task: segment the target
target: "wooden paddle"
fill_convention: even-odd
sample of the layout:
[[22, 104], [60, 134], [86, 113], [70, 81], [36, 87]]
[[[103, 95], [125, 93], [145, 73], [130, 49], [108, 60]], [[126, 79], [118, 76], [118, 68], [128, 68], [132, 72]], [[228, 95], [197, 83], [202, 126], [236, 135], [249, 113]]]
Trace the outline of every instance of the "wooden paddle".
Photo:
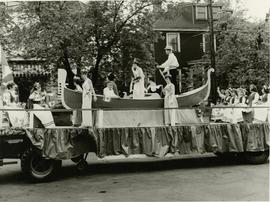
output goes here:
[[159, 71], [163, 78], [166, 83], [165, 77], [162, 71], [161, 70], [160, 68]]

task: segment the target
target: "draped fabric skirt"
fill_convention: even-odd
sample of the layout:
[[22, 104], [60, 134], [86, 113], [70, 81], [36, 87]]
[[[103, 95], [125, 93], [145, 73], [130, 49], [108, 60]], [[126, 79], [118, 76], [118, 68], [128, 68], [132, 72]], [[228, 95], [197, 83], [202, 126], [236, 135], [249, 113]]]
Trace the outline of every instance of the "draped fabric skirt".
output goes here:
[[[55, 125], [53, 117], [51, 111], [34, 111], [33, 113], [41, 122], [45, 128], [48, 128], [55, 127]], [[33, 104], [33, 108], [36, 109], [47, 109], [47, 108], [42, 106], [38, 104]]]

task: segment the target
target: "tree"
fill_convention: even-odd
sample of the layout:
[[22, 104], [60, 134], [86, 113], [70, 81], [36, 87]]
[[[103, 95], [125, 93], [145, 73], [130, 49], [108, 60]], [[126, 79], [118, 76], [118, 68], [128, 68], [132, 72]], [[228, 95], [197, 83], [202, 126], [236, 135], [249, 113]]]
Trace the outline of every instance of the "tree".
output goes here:
[[[263, 22], [249, 22], [244, 16], [244, 10], [234, 11], [234, 14], [222, 14], [219, 20], [215, 24], [215, 28], [217, 41], [216, 64], [216, 75], [220, 86], [227, 87], [229, 83], [236, 87], [243, 85], [247, 87], [249, 84], [253, 83], [260, 86], [269, 80], [269, 68], [267, 68], [267, 63], [268, 59], [267, 52], [267, 48], [269, 45], [266, 41], [266, 34], [263, 28]], [[204, 60], [209, 60], [209, 51], [204, 56]]]
[[[92, 77], [94, 84], [98, 84], [100, 76], [104, 74], [104, 69], [109, 63], [119, 67], [119, 72], [125, 72], [125, 69], [132, 57], [146, 55], [151, 59], [151, 49], [149, 45], [151, 41], [154, 37], [152, 28], [152, 24], [154, 19], [154, 14], [151, 9], [155, 0], [124, 0], [120, 1], [116, 0], [114, 1], [91, 1], [86, 4], [78, 2], [66, 2], [62, 1], [46, 2], [20, 2], [16, 10], [17, 14], [17, 19], [16, 26], [12, 32], [12, 39], [17, 49], [21, 49], [24, 55], [31, 57], [45, 58], [48, 63], [53, 64], [58, 68], [61, 67], [67, 69], [70, 88], [73, 84], [73, 79], [72, 66], [76, 65], [79, 70], [84, 67], [92, 68]], [[149, 61], [153, 64], [153, 59]], [[150, 68], [151, 64], [146, 66]]]

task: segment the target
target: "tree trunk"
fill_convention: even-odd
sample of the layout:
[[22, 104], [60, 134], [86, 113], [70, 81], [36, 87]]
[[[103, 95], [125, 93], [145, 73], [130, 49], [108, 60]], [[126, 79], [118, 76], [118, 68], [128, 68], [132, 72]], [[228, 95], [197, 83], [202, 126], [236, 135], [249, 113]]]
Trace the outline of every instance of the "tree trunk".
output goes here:
[[102, 55], [98, 55], [96, 61], [96, 63], [92, 72], [92, 81], [94, 86], [98, 84], [99, 78], [99, 66], [102, 59]]
[[65, 40], [61, 43], [62, 52], [63, 50], [62, 54], [63, 52], [63, 57], [61, 57], [61, 61], [63, 62], [65, 70], [67, 71], [67, 76], [68, 88], [73, 89], [75, 89], [74, 80], [73, 82], [74, 74], [71, 69], [70, 64], [68, 59], [69, 59], [68, 49], [67, 49], [69, 42], [67, 39], [63, 39]]
[[71, 69], [68, 59], [67, 54], [64, 54], [64, 58], [62, 58], [63, 60], [62, 59], [64, 66], [64, 67], [67, 72], [67, 79], [68, 85], [67, 87], [71, 89], [75, 89], [74, 80], [73, 82], [74, 74]]

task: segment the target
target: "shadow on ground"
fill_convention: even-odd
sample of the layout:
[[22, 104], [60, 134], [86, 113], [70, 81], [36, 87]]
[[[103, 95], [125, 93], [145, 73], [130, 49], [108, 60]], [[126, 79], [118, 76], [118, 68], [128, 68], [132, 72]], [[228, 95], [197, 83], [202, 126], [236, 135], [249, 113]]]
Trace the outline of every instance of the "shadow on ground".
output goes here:
[[[58, 175], [52, 180], [63, 180], [85, 176], [83, 177], [106, 174], [137, 173], [154, 172], [179, 169], [179, 170], [207, 168], [220, 167], [226, 167], [233, 166], [246, 165], [244, 162], [236, 158], [226, 159], [219, 158], [215, 156], [211, 156], [210, 157], [179, 159], [180, 158], [166, 159], [156, 159], [150, 158], [149, 160], [145, 159], [129, 159], [128, 161], [120, 160], [100, 161], [88, 162], [88, 167], [83, 171], [78, 171], [75, 164], [68, 164], [63, 166], [60, 171]], [[4, 168], [0, 169], [0, 185], [9, 184], [21, 184], [28, 183], [26, 179], [22, 175], [19, 169], [6, 170], [4, 173], [1, 173]]]

